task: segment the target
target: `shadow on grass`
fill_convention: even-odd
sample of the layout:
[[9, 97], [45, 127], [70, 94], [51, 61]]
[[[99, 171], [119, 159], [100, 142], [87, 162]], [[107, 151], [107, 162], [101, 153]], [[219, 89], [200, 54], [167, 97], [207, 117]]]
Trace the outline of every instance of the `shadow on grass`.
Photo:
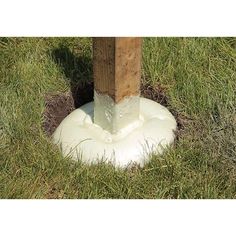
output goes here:
[[93, 85], [92, 76], [93, 72], [92, 67], [92, 59], [87, 56], [80, 56], [78, 57], [73, 54], [68, 48], [64, 46], [60, 46], [60, 47], [52, 51], [52, 56], [53, 60], [60, 66], [67, 79], [69, 80], [71, 92], [74, 102], [75, 109], [93, 100]]

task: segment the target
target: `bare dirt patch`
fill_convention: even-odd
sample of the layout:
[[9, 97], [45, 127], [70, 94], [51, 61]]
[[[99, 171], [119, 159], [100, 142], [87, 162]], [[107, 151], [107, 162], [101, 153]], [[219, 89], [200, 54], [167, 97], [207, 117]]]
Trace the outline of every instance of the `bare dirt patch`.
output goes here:
[[70, 92], [65, 94], [61, 93], [59, 94], [49, 94], [45, 96], [46, 108], [45, 107], [44, 118], [43, 127], [47, 135], [52, 135], [52, 134], [64, 118], [74, 110], [74, 102]]
[[[87, 82], [89, 83], [84, 83], [72, 88], [70, 92], [66, 93], [54, 94], [47, 94], [45, 97], [46, 109], [45, 107], [44, 117], [43, 128], [48, 136], [51, 136], [55, 130], [64, 118], [74, 110], [79, 107], [93, 100], [93, 82]], [[187, 117], [175, 110], [170, 107], [168, 98], [166, 95], [166, 88], [165, 88], [158, 84], [154, 86], [148, 85], [149, 84], [143, 85], [142, 83], [141, 88], [141, 96], [148, 98], [157, 102], [164, 106], [168, 107], [168, 108], [175, 117], [178, 125], [178, 129], [176, 135], [179, 136], [182, 132], [184, 128], [187, 124], [189, 119]]]

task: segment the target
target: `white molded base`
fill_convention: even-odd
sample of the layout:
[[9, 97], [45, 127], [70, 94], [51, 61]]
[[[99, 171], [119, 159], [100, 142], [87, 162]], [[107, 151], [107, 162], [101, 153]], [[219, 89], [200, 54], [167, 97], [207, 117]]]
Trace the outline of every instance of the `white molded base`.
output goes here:
[[75, 110], [64, 119], [53, 134], [53, 141], [60, 146], [64, 156], [70, 156], [75, 160], [80, 159], [88, 163], [95, 162], [102, 160], [113, 163], [114, 165], [124, 167], [134, 162], [143, 166], [148, 159], [151, 153], [156, 153], [161, 154], [166, 146], [170, 145], [174, 140], [174, 130], [176, 130], [177, 124], [172, 114], [163, 106], [151, 100], [144, 98], [140, 98], [140, 118], [119, 131], [118, 133], [112, 134], [93, 123], [94, 102], [91, 102]]

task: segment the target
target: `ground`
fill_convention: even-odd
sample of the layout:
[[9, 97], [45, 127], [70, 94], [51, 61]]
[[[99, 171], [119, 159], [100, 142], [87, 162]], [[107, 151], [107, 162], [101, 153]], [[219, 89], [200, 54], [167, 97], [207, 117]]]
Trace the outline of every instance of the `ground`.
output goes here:
[[142, 168], [135, 166], [130, 169], [121, 170], [103, 163], [96, 165], [88, 166], [80, 162], [76, 163], [62, 157], [57, 147], [51, 143], [50, 135], [64, 116], [68, 114], [75, 108], [91, 100], [93, 88], [92, 79], [91, 38], [0, 38], [0, 198], [184, 198], [236, 198], [236, 192], [236, 42], [236, 38], [145, 38], [143, 44], [142, 81], [142, 95], [159, 102], [166, 106], [171, 111], [178, 121], [177, 137], [174, 145], [161, 156], [152, 156], [151, 160]]

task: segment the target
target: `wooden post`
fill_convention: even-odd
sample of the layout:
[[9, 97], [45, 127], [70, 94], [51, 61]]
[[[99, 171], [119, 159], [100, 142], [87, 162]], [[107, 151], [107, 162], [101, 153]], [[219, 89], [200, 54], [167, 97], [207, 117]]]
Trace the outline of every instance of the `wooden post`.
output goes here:
[[128, 38], [120, 37], [115, 38], [93, 38], [93, 62], [94, 84], [94, 123], [100, 126], [111, 133], [116, 133], [121, 129], [125, 127], [139, 118], [139, 102], [140, 88], [141, 66], [141, 38], [127, 37]]

